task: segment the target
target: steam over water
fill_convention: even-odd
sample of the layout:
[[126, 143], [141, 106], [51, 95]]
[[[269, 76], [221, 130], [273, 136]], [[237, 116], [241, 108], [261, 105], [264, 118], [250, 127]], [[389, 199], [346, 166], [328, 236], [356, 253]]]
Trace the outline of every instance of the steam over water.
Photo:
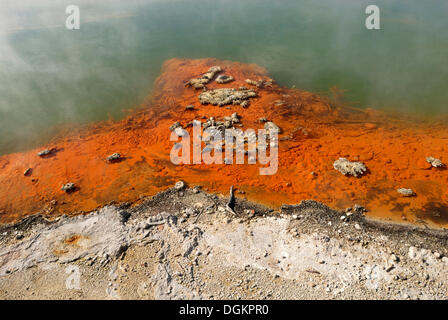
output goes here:
[[[2, 1], [0, 7], [0, 154], [26, 149], [46, 141], [57, 128], [70, 123], [82, 123], [124, 116], [124, 110], [137, 107], [148, 93], [164, 60], [174, 57], [196, 58], [211, 57], [254, 63], [264, 66], [281, 85], [292, 86], [326, 94], [333, 86], [345, 91], [345, 99], [355, 106], [380, 108], [407, 113], [418, 113], [436, 115], [448, 113], [448, 2], [444, 0], [374, 0], [381, 10], [381, 31], [370, 31], [365, 28], [365, 8], [373, 1], [355, 0], [183, 0], [125, 0], [67, 1], [25, 0], [18, 3], [14, 1]], [[65, 7], [70, 4], [79, 5], [81, 12], [81, 30], [69, 31], [65, 29]]]

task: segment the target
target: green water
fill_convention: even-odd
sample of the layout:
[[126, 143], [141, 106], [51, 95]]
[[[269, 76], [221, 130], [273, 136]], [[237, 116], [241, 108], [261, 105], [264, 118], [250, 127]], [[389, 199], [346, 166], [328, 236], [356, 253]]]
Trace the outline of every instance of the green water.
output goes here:
[[[124, 110], [137, 107], [149, 92], [164, 60], [174, 57], [198, 58], [213, 57], [260, 64], [268, 69], [272, 77], [282, 85], [301, 88], [325, 94], [334, 86], [344, 91], [346, 100], [354, 106], [380, 108], [401, 112], [437, 115], [448, 114], [448, 2], [444, 0], [378, 0], [374, 1], [352, 0], [237, 0], [192, 0], [178, 1], [160, 0], [120, 1], [116, 0], [78, 1], [81, 11], [81, 30], [69, 31], [65, 29], [65, 6], [72, 3], [58, 2], [57, 6], [48, 0], [24, 0], [20, 7], [0, 3], [0, 154], [21, 150], [35, 146], [49, 138], [56, 128], [65, 124], [82, 123], [125, 116]], [[365, 28], [365, 6], [375, 3], [381, 10], [381, 30], [370, 31]]]

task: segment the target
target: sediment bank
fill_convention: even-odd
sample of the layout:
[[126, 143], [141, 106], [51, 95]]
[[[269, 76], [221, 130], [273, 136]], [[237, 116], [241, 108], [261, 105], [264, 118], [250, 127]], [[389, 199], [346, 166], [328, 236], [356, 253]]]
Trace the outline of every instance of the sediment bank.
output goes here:
[[181, 187], [169, 189], [143, 201], [139, 206], [109, 206], [85, 216], [60, 217], [50, 223], [41, 216], [26, 217], [21, 223], [0, 227], [0, 299], [264, 299], [448, 299], [448, 235], [446, 231], [384, 223], [364, 218], [362, 207], [349, 215], [344, 211], [335, 211], [316, 201], [306, 201], [294, 206], [284, 206], [279, 213], [255, 203], [237, 199], [233, 211], [226, 207], [230, 197], [219, 197], [194, 188]]

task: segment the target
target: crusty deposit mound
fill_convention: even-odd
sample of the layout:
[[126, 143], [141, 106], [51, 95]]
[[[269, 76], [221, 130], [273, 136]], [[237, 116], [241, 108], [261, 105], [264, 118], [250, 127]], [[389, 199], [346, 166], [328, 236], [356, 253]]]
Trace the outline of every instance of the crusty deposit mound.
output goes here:
[[350, 175], [356, 177], [358, 177], [358, 175], [362, 175], [368, 170], [362, 162], [351, 162], [348, 160], [344, 158], [339, 158], [339, 159], [335, 161], [333, 165], [335, 169], [342, 173], [344, 175]]
[[[397, 221], [442, 226], [448, 225], [448, 170], [434, 167], [425, 160], [429, 156], [448, 162], [448, 126], [444, 123], [424, 123], [387, 116], [373, 110], [360, 110], [335, 106], [328, 99], [305, 91], [279, 87], [260, 66], [210, 59], [171, 59], [165, 63], [151, 95], [142, 108], [123, 120], [102, 122], [63, 134], [46, 145], [24, 152], [0, 156], [0, 223], [11, 222], [38, 212], [50, 218], [66, 214], [70, 215], [89, 212], [112, 202], [134, 202], [145, 196], [153, 195], [181, 179], [193, 186], [199, 185], [213, 193], [227, 193], [232, 184], [240, 192], [235, 194], [276, 208], [283, 204], [295, 204], [304, 199], [314, 199], [335, 208], [352, 207], [355, 202], [366, 207], [370, 216]], [[235, 112], [240, 116], [239, 129], [262, 129], [267, 120], [281, 128], [278, 141], [279, 149], [278, 173], [271, 176], [259, 176], [260, 164], [247, 164], [215, 165], [173, 165], [170, 160], [170, 152], [175, 142], [170, 141], [170, 127], [176, 121], [192, 135], [192, 127], [187, 125], [193, 120], [224, 119]], [[250, 101], [249, 105], [228, 104], [224, 106], [202, 105], [198, 95], [221, 89], [249, 93], [247, 86], [257, 95], [242, 101]], [[333, 168], [334, 160], [345, 158], [353, 162], [363, 162], [369, 173], [356, 177], [341, 174]], [[190, 80], [199, 78], [205, 85], [202, 92], [186, 85]], [[214, 81], [220, 73], [233, 77], [234, 81], [224, 85]], [[404, 197], [396, 191], [404, 187], [412, 189], [417, 196]], [[61, 185], [72, 182], [77, 188], [68, 194], [61, 189]], [[110, 162], [105, 159], [115, 153], [121, 154], [120, 161]], [[43, 157], [37, 155], [43, 149], [52, 151]], [[191, 104], [195, 108], [186, 110]], [[23, 174], [30, 167], [29, 174]]]
[[256, 92], [252, 90], [246, 89], [222, 88], [203, 92], [199, 96], [199, 100], [201, 103], [206, 105], [209, 104], [221, 106], [232, 104], [235, 105], [241, 105], [246, 99], [252, 98], [256, 96]]

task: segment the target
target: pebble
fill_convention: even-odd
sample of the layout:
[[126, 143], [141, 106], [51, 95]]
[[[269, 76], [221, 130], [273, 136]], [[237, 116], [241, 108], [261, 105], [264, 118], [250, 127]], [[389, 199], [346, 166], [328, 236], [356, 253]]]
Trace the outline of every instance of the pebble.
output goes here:
[[43, 157], [51, 154], [52, 152], [52, 151], [48, 149], [43, 149], [45, 150], [40, 151], [37, 155], [41, 157]]
[[23, 175], [25, 176], [29, 176], [31, 174], [32, 170], [32, 168], [29, 168], [25, 170]]
[[171, 125], [169, 129], [172, 131], [173, 131], [177, 128], [182, 128], [181, 124], [177, 121], [175, 123]]
[[74, 191], [76, 187], [74, 183], [70, 182], [65, 184], [61, 187], [61, 190], [65, 191], [67, 193], [73, 192]]
[[120, 159], [121, 159], [121, 155], [118, 153], [113, 153], [113, 154], [108, 156], [106, 159], [109, 163], [110, 162], [116, 161]]
[[415, 196], [415, 192], [411, 189], [405, 188], [401, 188], [397, 190], [398, 193], [406, 197], [410, 197]]
[[183, 181], [180, 181], [176, 182], [176, 183], [174, 187], [176, 190], [180, 190], [184, 189], [186, 185], [185, 184]]

